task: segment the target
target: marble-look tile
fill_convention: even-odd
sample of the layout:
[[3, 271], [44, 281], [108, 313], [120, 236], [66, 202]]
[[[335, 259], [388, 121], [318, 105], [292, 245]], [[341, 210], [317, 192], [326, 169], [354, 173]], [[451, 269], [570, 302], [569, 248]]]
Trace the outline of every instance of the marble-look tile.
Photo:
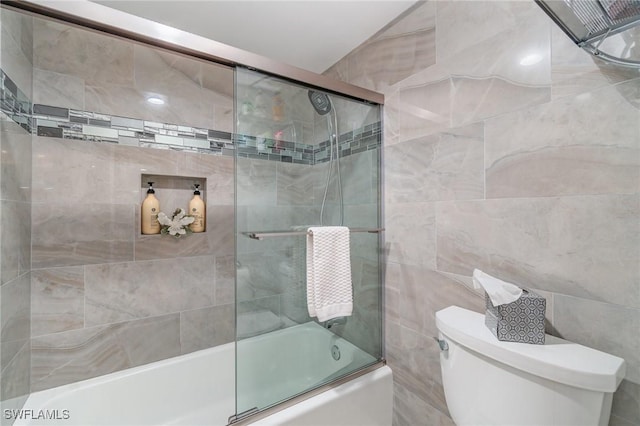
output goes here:
[[[379, 123], [380, 118], [380, 109], [378, 105], [355, 101], [352, 99], [342, 97], [338, 95], [332, 95], [331, 100], [334, 108], [337, 114], [338, 132], [336, 133], [343, 134], [350, 132], [361, 132], [367, 125]], [[323, 136], [319, 142], [328, 141], [328, 133], [327, 120], [329, 120], [329, 116], [314, 115], [314, 124], [318, 126], [320, 130], [318, 136]], [[305, 96], [302, 104], [300, 108], [309, 109], [308, 96]]]
[[31, 31], [29, 27], [27, 20], [23, 18], [21, 13], [2, 9], [2, 26], [0, 36], [0, 47], [1, 51], [0, 60], [0, 67], [13, 81], [26, 96], [31, 98], [33, 80], [32, 71], [33, 67], [32, 62], [32, 52], [22, 42], [22, 34]]
[[387, 148], [385, 154], [385, 195], [388, 202], [398, 203], [403, 202], [418, 202], [457, 199], [472, 199], [483, 198], [484, 194], [483, 182], [484, 172], [482, 168], [484, 147], [483, 140], [483, 124], [475, 124], [470, 126], [454, 129], [447, 132], [400, 143]]
[[[308, 312], [306, 294], [306, 281], [301, 278], [296, 284], [286, 289], [280, 296], [281, 316], [282, 314], [283, 319], [290, 320], [298, 324], [307, 322], [312, 320]], [[304, 275], [305, 271], [301, 271], [301, 276]]]
[[31, 245], [32, 230], [31, 221], [31, 206], [29, 203], [9, 201], [0, 201], [0, 221], [1, 225], [0, 236], [0, 245], [2, 248], [0, 255], [0, 284], [4, 284], [29, 271], [31, 267], [32, 258]]
[[452, 279], [437, 272], [424, 267], [405, 265], [387, 262], [385, 276], [385, 286], [397, 290], [398, 297], [397, 308], [399, 315], [398, 324], [426, 336], [433, 336], [437, 331], [435, 324], [435, 313], [439, 310], [454, 305], [479, 312], [484, 312], [484, 298]]
[[379, 285], [377, 262], [353, 260], [352, 267], [354, 291], [353, 298], [354, 303], [352, 316], [348, 318], [347, 323], [334, 332], [343, 337], [376, 358], [382, 357], [382, 319], [383, 315], [380, 296], [381, 292]]
[[640, 339], [638, 335], [640, 328], [640, 309], [630, 308], [574, 297], [557, 294], [554, 297], [554, 327], [558, 335], [564, 339], [597, 349], [625, 359], [626, 363], [626, 379], [634, 383], [640, 382]]
[[638, 308], [640, 304], [640, 289], [637, 285], [639, 271], [637, 267], [640, 247], [639, 196], [612, 196], [512, 199], [478, 201], [444, 202], [437, 204], [436, 216], [437, 224], [438, 269], [463, 275], [470, 275], [475, 267], [502, 279], [524, 286]]
[[425, 2], [408, 15], [403, 17], [386, 29], [351, 52], [347, 58], [349, 79], [351, 83], [377, 91], [381, 91], [421, 69], [425, 68], [435, 63], [436, 50], [435, 46], [436, 42], [434, 25], [435, 5], [430, 2]]
[[[8, 342], [26, 341], [30, 336], [30, 323], [31, 319], [30, 302], [30, 274], [26, 273], [8, 283], [3, 284], [0, 288], [1, 295], [0, 300], [1, 305], [0, 314], [0, 341], [3, 345]], [[2, 359], [7, 361], [11, 358], [3, 346], [2, 355]]]
[[502, 114], [526, 107], [545, 103], [550, 100], [550, 90], [548, 86], [540, 87], [517, 84], [511, 81], [496, 77], [479, 78], [461, 77], [453, 77], [452, 82], [451, 105], [453, 126], [459, 126]]
[[194, 233], [178, 238], [168, 235], [143, 235], [136, 231], [134, 256], [136, 261], [140, 261], [177, 258], [209, 255], [213, 253], [213, 249], [209, 243], [209, 233], [214, 233], [218, 230], [215, 224], [211, 225], [207, 224], [207, 231], [203, 233]]
[[34, 137], [33, 148], [33, 203], [49, 202], [56, 203], [61, 202], [76, 203], [80, 200], [90, 203], [136, 204], [140, 202], [141, 182], [140, 174], [150, 174], [173, 175], [177, 174], [179, 164], [185, 164], [184, 153], [171, 151], [101, 143], [89, 143], [75, 140], [41, 137]]
[[228, 304], [226, 305], [214, 306], [196, 310], [185, 311], [180, 313], [180, 324], [181, 350], [183, 354], [220, 345], [234, 341], [235, 337], [235, 327], [234, 304]]
[[0, 27], [4, 31], [5, 35], [10, 36], [13, 40], [17, 42], [22, 39], [22, 33], [26, 30], [24, 21], [25, 15], [19, 12], [4, 8], [0, 10]]
[[106, 204], [32, 204], [32, 211], [32, 267], [36, 269], [60, 266], [72, 266], [89, 264], [119, 262], [133, 260], [135, 217], [133, 205]]
[[57, 333], [32, 339], [31, 362], [31, 391], [38, 391], [79, 381], [135, 366], [180, 355], [180, 328], [179, 313], [159, 317]]
[[388, 203], [385, 207], [385, 252], [387, 256], [386, 261], [411, 265], [424, 266], [432, 269], [436, 269], [436, 226], [435, 203], [429, 202], [416, 202], [414, 203]]
[[69, 330], [84, 328], [84, 267], [70, 267], [68, 268], [56, 268], [31, 271], [31, 335], [36, 336]]
[[612, 414], [610, 417], [609, 422], [609, 426], [637, 426], [639, 423], [621, 418], [619, 416]]
[[398, 111], [399, 142], [410, 140], [423, 136], [439, 132], [451, 127], [452, 103], [452, 82], [446, 71], [436, 77], [430, 76], [426, 82], [422, 81], [414, 85], [402, 87], [399, 92]]
[[[328, 205], [340, 205], [339, 181], [341, 183], [343, 202], [345, 206], [375, 203], [377, 199], [378, 189], [378, 150], [371, 150], [340, 158], [340, 180], [338, 180], [337, 163], [334, 159], [329, 180], [326, 200]], [[327, 186], [327, 178], [330, 168], [328, 162], [316, 165], [310, 170], [313, 187], [313, 203], [320, 206], [324, 198], [325, 190]]]
[[[544, 12], [532, 2], [516, 2], [472, 1], [448, 2], [437, 2], [436, 24], [437, 34], [437, 63], [449, 65], [452, 75], [479, 78], [494, 76], [523, 89], [527, 87], [549, 87], [551, 82], [550, 61], [551, 52], [550, 31], [552, 23]], [[538, 62], [528, 65], [521, 65], [520, 61], [526, 56], [535, 54], [539, 57]], [[522, 94], [527, 95], [526, 90]]]
[[313, 198], [314, 194], [313, 189], [313, 176], [311, 173], [312, 166], [308, 165], [283, 163], [276, 163], [276, 182], [277, 204], [282, 206], [295, 205], [309, 205], [313, 204]]
[[51, 335], [32, 338], [31, 363], [31, 391], [42, 390], [98, 376], [127, 368], [131, 365], [121, 344], [114, 339], [114, 335], [119, 326], [115, 325], [68, 331]]
[[383, 111], [383, 138], [384, 146], [387, 147], [397, 144], [400, 140], [399, 123], [401, 115], [399, 109], [400, 98], [399, 91], [394, 91], [390, 94], [385, 94], [385, 103]]
[[350, 81], [349, 78], [348, 68], [349, 60], [345, 57], [340, 60], [334, 64], [322, 73], [323, 75], [336, 80], [345, 81], [345, 82]]
[[189, 121], [183, 121], [183, 117], [177, 109], [165, 109], [163, 105], [156, 105], [150, 104], [146, 99], [152, 94], [134, 87], [102, 82], [87, 82], [85, 86], [84, 103], [86, 111], [93, 111], [130, 118], [182, 125], [193, 125], [208, 128], [210, 124], [205, 125], [199, 122], [190, 123]]
[[445, 414], [421, 399], [413, 392], [401, 384], [398, 380], [394, 380], [394, 406], [392, 422], [393, 426], [454, 426], [453, 421]]
[[137, 366], [160, 360], [174, 357], [180, 355], [180, 318], [178, 314], [172, 314], [128, 322], [121, 324], [116, 334], [118, 342], [122, 342], [122, 346], [132, 366]]
[[65, 74], [34, 68], [33, 77], [33, 103], [47, 105], [84, 110], [84, 96], [85, 90], [84, 79], [78, 77], [73, 75]]
[[234, 205], [234, 161], [232, 157], [213, 155], [189, 153], [185, 153], [186, 161], [186, 166], [183, 175], [188, 175], [201, 176], [207, 178], [207, 185], [205, 189], [205, 193], [208, 206], [217, 205]]
[[218, 256], [215, 260], [215, 280], [214, 303], [216, 305], [232, 304], [235, 300], [235, 288], [236, 266], [235, 256], [230, 255], [228, 256]]
[[[39, 69], [66, 74], [84, 79], [87, 83], [94, 82], [101, 82], [126, 86], [133, 86], [133, 43], [117, 38], [51, 21], [39, 19], [34, 19], [34, 66]], [[99, 112], [105, 111], [93, 110]]]
[[441, 378], [440, 363], [440, 349], [431, 335], [426, 336], [404, 327], [396, 323], [390, 322], [387, 328], [386, 355], [389, 365], [394, 370], [394, 382], [400, 384], [413, 394], [415, 398], [442, 412], [448, 412]]
[[283, 293], [290, 288], [296, 287], [298, 274], [302, 266], [299, 262], [293, 259], [300, 259], [299, 253], [294, 252], [291, 254], [281, 250], [277, 251], [269, 250], [264, 252], [246, 253], [240, 254], [238, 257], [240, 272], [238, 276], [238, 300], [251, 300]]
[[[378, 223], [378, 211], [379, 205], [373, 203], [369, 204], [345, 205], [344, 226], [352, 228], [369, 228], [376, 229], [384, 226]], [[351, 254], [352, 258], [359, 258], [377, 261], [382, 250], [379, 246], [379, 234], [375, 233], [366, 233], [354, 233], [350, 234], [350, 238]], [[325, 224], [331, 224], [340, 225], [339, 221], [333, 222], [325, 222]], [[335, 210], [340, 210], [337, 205]]]
[[92, 326], [160, 315], [208, 306], [213, 303], [213, 298], [215, 274], [214, 259], [208, 256], [196, 257], [85, 266], [85, 326]]
[[[631, 425], [638, 426], [640, 419], [640, 384], [627, 380], [623, 380], [618, 389], [614, 395], [612, 407], [612, 417], [618, 417], [621, 426]], [[611, 425], [616, 425], [613, 418], [609, 421]]]
[[176, 117], [178, 121], [172, 121], [179, 124], [214, 128], [213, 124], [214, 108], [218, 97], [221, 102], [228, 103], [228, 97], [220, 95], [203, 88], [198, 78], [194, 79], [187, 73], [183, 72], [183, 68], [191, 68], [201, 65], [198, 61], [184, 57], [177, 57], [169, 59], [171, 54], [164, 52], [162, 56], [158, 50], [140, 45], [134, 45], [134, 69], [135, 87], [139, 93], [147, 97], [151, 95], [159, 96], [167, 100], [161, 108], [154, 109], [153, 117], [157, 120], [161, 117]]
[[640, 99], [640, 78], [632, 81], [571, 97], [567, 97], [548, 104], [506, 114], [486, 121], [485, 160], [487, 187], [487, 197], [528, 197], [562, 195], [621, 193], [637, 193], [640, 176], [640, 108], [634, 100]]
[[632, 79], [640, 77], [640, 69], [623, 67], [600, 60], [577, 46], [558, 26], [552, 25], [551, 33], [552, 47], [551, 67], [552, 65], [552, 99], [556, 99], [568, 96], [572, 96], [591, 91], [600, 87], [611, 85]]
[[226, 255], [233, 255], [235, 252], [235, 211], [233, 206], [211, 206], [207, 211], [207, 221], [209, 229], [206, 233], [208, 239], [208, 243], [212, 254], [217, 256]]
[[0, 385], [0, 399], [3, 403], [2, 408], [9, 408], [4, 402], [23, 396], [29, 396], [30, 380], [30, 351], [31, 347], [29, 339], [15, 343], [20, 343], [20, 349], [11, 357], [6, 359], [3, 357], [2, 369]]
[[427, 29], [432, 29], [436, 27], [436, 4], [432, 2], [419, 2], [408, 9], [388, 24], [375, 38], [390, 37], [397, 36]]
[[378, 150], [372, 150], [344, 157], [340, 160], [341, 174], [343, 189], [344, 204], [349, 205], [375, 203], [378, 195], [377, 189], [378, 173], [377, 160]]
[[217, 102], [214, 106], [212, 128], [221, 131], [229, 132], [234, 134], [234, 111], [232, 103], [228, 105], [221, 105]]
[[8, 131], [3, 130], [0, 134], [0, 199], [27, 202], [31, 202], [31, 185], [32, 181], [31, 172], [31, 158], [32, 152], [31, 135], [23, 129], [19, 129], [23, 131], [15, 131], [14, 126], [6, 126], [12, 129]]
[[[230, 67], [209, 62], [205, 63], [201, 63], [201, 83], [203, 87], [213, 92], [226, 96], [229, 100], [232, 109], [234, 90], [234, 69]], [[172, 66], [181, 70], [181, 68], [176, 66], [174, 63]], [[173, 55], [171, 56], [175, 57], [178, 55]]]
[[253, 206], [258, 205], [263, 206], [268, 205], [272, 206], [277, 204], [277, 162], [237, 158], [236, 163], [236, 188], [237, 192], [236, 197], [238, 206]]

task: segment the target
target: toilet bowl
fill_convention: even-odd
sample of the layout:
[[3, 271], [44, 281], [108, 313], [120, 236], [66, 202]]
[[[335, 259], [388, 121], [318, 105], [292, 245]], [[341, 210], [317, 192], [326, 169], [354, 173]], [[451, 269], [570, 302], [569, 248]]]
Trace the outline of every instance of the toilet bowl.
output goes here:
[[608, 425], [611, 408], [612, 396], [625, 375], [625, 363], [621, 358], [558, 338], [547, 335], [544, 345], [537, 345], [498, 341], [484, 324], [484, 315], [454, 306], [436, 312], [436, 325], [438, 329], [441, 349], [440, 361], [446, 401], [453, 421], [459, 426], [468, 425], [510, 425], [563, 425]]

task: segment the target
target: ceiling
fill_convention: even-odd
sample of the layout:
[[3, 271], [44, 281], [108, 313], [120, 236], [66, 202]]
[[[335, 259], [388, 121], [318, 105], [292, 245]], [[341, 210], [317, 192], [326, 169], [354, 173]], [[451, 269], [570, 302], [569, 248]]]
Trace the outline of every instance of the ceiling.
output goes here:
[[98, 3], [199, 35], [242, 49], [318, 73], [322, 73], [352, 50], [377, 32], [416, 2], [416, 0], [291, 0], [285, 1], [263, 0], [237, 0], [233, 1], [217, 0], [200, 1], [178, 0], [149, 1], [129, 0], [93, 0]]

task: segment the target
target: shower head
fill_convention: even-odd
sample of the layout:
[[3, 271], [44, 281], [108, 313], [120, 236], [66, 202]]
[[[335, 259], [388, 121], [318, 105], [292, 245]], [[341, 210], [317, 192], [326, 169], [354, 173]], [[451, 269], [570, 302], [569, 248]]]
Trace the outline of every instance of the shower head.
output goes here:
[[308, 96], [310, 101], [316, 111], [320, 115], [324, 115], [328, 114], [331, 110], [332, 106], [329, 98], [327, 94], [310, 90], [309, 89]]

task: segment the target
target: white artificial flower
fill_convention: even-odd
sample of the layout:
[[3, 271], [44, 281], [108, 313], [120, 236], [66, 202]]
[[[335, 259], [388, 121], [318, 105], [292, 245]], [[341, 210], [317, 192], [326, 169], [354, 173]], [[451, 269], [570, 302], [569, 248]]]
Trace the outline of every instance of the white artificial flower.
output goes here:
[[171, 225], [171, 220], [165, 213], [161, 212], [160, 212], [157, 217], [158, 222], [162, 225]]
[[186, 230], [185, 227], [194, 222], [195, 218], [191, 216], [185, 217], [186, 214], [183, 209], [178, 209], [176, 214], [170, 219], [167, 215], [162, 212], [158, 213], [158, 221], [161, 225], [169, 227], [167, 229], [168, 233], [173, 236], [178, 236], [186, 234]]

